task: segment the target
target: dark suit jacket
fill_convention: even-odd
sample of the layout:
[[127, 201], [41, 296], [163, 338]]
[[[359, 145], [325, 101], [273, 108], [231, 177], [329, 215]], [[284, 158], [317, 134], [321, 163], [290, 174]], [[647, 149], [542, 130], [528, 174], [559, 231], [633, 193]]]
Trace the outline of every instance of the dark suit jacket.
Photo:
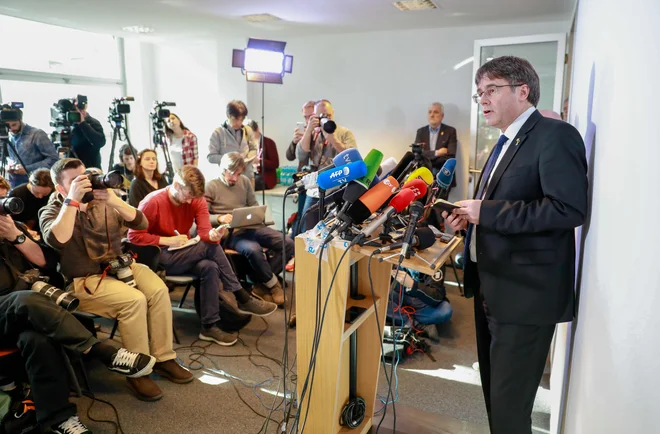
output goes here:
[[[455, 128], [442, 123], [440, 129], [435, 147], [430, 150], [430, 135], [429, 126], [427, 125], [418, 129], [416, 135], [414, 143], [424, 143], [423, 150], [423, 156], [431, 162], [431, 167], [428, 168], [433, 170], [435, 175], [448, 159], [456, 157], [457, 143], [457, 136]], [[435, 151], [442, 148], [447, 148], [448, 152], [442, 156], [436, 156]], [[454, 177], [451, 186], [456, 186], [456, 177]]]
[[493, 318], [503, 323], [545, 325], [573, 320], [574, 311], [575, 247], [574, 229], [583, 224], [587, 211], [587, 167], [584, 144], [579, 132], [568, 123], [544, 117], [536, 110], [526, 122], [511, 143], [495, 171], [487, 188], [481, 207], [479, 224], [476, 233], [477, 265], [465, 257], [465, 279], [466, 297], [481, 292]]

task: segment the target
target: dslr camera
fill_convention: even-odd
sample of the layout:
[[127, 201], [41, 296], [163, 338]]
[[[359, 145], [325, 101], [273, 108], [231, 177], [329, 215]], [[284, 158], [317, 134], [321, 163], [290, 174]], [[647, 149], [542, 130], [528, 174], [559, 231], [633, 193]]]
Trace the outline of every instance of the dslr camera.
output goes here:
[[113, 275], [119, 280], [132, 287], [136, 287], [135, 279], [131, 267], [134, 261], [132, 252], [127, 252], [112, 259], [103, 264], [103, 268]]
[[[88, 168], [84, 173], [88, 178], [91, 184], [93, 190], [98, 190], [111, 188], [112, 189], [120, 188], [123, 183], [123, 179], [121, 173], [117, 170], [112, 171], [107, 174], [98, 173]], [[93, 192], [87, 192], [83, 197], [82, 202], [86, 203], [90, 202], [94, 199]]]
[[337, 128], [337, 127], [336, 123], [332, 120], [328, 118], [327, 114], [320, 114], [318, 117], [320, 124], [322, 128], [326, 133], [331, 134], [335, 132]]
[[27, 270], [25, 273], [17, 273], [16, 283], [13, 290], [15, 291], [26, 290], [32, 290], [48, 297], [55, 303], [66, 310], [72, 312], [76, 310], [79, 304], [79, 299], [70, 293], [53, 286], [48, 283], [50, 277], [40, 275], [40, 271], [35, 268]]
[[20, 198], [16, 197], [6, 197], [4, 198], [0, 198], [0, 215], [4, 216], [11, 215], [16, 215], [22, 213], [24, 208], [24, 203]]
[[0, 107], [0, 140], [8, 140], [9, 136], [9, 128], [7, 122], [20, 121], [22, 120], [22, 115], [20, 110], [25, 106], [22, 102], [12, 102], [8, 104], [2, 104]]

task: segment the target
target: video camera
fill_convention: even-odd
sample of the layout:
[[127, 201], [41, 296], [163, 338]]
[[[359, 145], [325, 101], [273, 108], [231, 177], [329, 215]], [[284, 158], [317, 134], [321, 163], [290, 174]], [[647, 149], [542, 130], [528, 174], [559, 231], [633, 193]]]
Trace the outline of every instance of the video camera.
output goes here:
[[0, 140], [4, 140], [8, 139], [9, 131], [7, 122], [20, 121], [22, 120], [22, 114], [20, 110], [25, 106], [22, 102], [12, 102], [8, 104], [2, 104], [0, 107]]
[[134, 97], [126, 96], [128, 97], [114, 98], [109, 108], [109, 112], [108, 121], [111, 123], [121, 123], [124, 119], [124, 115], [130, 113], [131, 109], [130, 104], [125, 103], [135, 101]]
[[[91, 184], [93, 190], [107, 189], [109, 188], [113, 189], [122, 187], [123, 179], [120, 172], [116, 170], [103, 175], [102, 173], [98, 173], [92, 170], [88, 169], [84, 173], [88, 178]], [[83, 197], [82, 202], [86, 203], [90, 202], [94, 199], [93, 192], [87, 192]]]
[[51, 114], [51, 121], [49, 125], [55, 129], [51, 134], [51, 140], [58, 150], [59, 158], [64, 158], [69, 156], [69, 151], [71, 147], [70, 139], [72, 126], [77, 123], [83, 121], [80, 111], [86, 109], [88, 100], [86, 96], [78, 94], [76, 98], [65, 99], [61, 99], [54, 103], [50, 110]]
[[155, 101], [154, 106], [150, 115], [152, 126], [155, 132], [164, 130], [164, 120], [168, 118], [171, 113], [169, 109], [165, 109], [164, 107], [172, 107], [177, 105], [173, 102], [161, 102]]

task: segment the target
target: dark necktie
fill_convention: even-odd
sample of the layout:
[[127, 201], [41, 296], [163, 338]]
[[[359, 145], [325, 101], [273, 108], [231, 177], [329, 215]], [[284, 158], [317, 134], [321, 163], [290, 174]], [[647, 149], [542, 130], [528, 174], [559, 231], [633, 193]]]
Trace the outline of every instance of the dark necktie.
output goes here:
[[[475, 199], [480, 200], [483, 198], [486, 187], [489, 183], [489, 179], [504, 145], [508, 139], [505, 135], [501, 135], [498, 140], [483, 170], [481, 180]], [[467, 230], [465, 241], [464, 254], [464, 265], [470, 257], [470, 244], [473, 231], [473, 224], [469, 224]]]

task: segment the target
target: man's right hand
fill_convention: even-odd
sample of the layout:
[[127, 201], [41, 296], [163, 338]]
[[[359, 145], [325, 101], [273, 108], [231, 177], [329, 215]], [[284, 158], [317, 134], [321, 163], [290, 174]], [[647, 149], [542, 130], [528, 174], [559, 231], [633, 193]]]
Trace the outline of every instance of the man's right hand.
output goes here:
[[69, 192], [67, 197], [77, 202], [80, 202], [86, 193], [92, 191], [92, 185], [87, 175], [80, 175], [73, 180], [70, 187]]
[[188, 240], [188, 236], [186, 235], [176, 235], [178, 236], [166, 237], [162, 237], [160, 238], [160, 242], [162, 245], [174, 247], [178, 247], [184, 245]]
[[231, 224], [233, 218], [232, 214], [225, 214], [227, 215], [222, 215], [218, 217], [218, 223], [221, 224]]
[[305, 134], [312, 134], [316, 128], [320, 127], [320, 121], [318, 117], [316, 116], [312, 116], [307, 124], [307, 127], [305, 131]]

